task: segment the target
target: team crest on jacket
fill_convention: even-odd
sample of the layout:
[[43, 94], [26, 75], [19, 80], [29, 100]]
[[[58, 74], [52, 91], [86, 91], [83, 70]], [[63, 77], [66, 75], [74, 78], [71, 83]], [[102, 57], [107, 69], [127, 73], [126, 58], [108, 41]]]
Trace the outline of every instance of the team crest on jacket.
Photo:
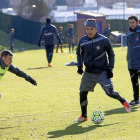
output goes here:
[[97, 46], [96, 49], [99, 50], [100, 48], [100, 46]]
[[138, 41], [139, 40], [137, 36], [136, 41]]

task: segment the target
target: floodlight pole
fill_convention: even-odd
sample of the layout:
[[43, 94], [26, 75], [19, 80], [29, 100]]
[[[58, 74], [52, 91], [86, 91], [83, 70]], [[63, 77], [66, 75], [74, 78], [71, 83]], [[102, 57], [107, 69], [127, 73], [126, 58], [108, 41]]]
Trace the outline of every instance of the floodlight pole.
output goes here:
[[123, 21], [124, 19], [123, 27], [123, 31], [125, 31], [125, 11], [124, 0], [123, 1]]
[[98, 0], [97, 1], [97, 14], [98, 12]]
[[74, 0], [73, 1], [73, 14], [74, 20], [75, 22], [75, 17], [74, 13], [75, 11]]

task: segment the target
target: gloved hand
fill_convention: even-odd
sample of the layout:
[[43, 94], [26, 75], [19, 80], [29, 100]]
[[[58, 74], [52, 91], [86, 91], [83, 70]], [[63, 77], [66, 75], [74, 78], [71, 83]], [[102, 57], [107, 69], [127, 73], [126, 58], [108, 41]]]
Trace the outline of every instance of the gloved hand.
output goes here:
[[38, 46], [41, 47], [41, 43], [42, 42], [38, 41]]
[[113, 77], [113, 73], [111, 68], [110, 70], [108, 67], [107, 72], [107, 79], [109, 79]]
[[24, 79], [27, 81], [31, 83], [32, 84], [37, 86], [37, 84], [36, 79], [35, 81], [32, 77], [28, 76]]
[[82, 75], [83, 71], [83, 68], [82, 67], [78, 67], [77, 73]]

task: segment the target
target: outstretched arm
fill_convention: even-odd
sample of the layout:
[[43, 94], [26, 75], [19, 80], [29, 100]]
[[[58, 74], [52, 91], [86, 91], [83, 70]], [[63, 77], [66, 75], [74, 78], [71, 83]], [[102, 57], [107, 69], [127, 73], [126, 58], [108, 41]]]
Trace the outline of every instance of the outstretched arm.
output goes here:
[[26, 78], [24, 79], [32, 84], [37, 86], [37, 84], [36, 80], [35, 80], [24, 72], [20, 70], [16, 67], [11, 64], [8, 70], [9, 71], [15, 74], [20, 77], [24, 78]]

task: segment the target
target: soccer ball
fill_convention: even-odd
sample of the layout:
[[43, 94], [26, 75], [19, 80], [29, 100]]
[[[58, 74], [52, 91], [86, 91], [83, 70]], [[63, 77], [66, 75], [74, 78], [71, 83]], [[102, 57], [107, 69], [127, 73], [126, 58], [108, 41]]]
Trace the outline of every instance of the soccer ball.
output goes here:
[[91, 116], [91, 121], [95, 124], [99, 124], [103, 122], [104, 120], [104, 114], [103, 113], [99, 111], [96, 111], [92, 113]]

